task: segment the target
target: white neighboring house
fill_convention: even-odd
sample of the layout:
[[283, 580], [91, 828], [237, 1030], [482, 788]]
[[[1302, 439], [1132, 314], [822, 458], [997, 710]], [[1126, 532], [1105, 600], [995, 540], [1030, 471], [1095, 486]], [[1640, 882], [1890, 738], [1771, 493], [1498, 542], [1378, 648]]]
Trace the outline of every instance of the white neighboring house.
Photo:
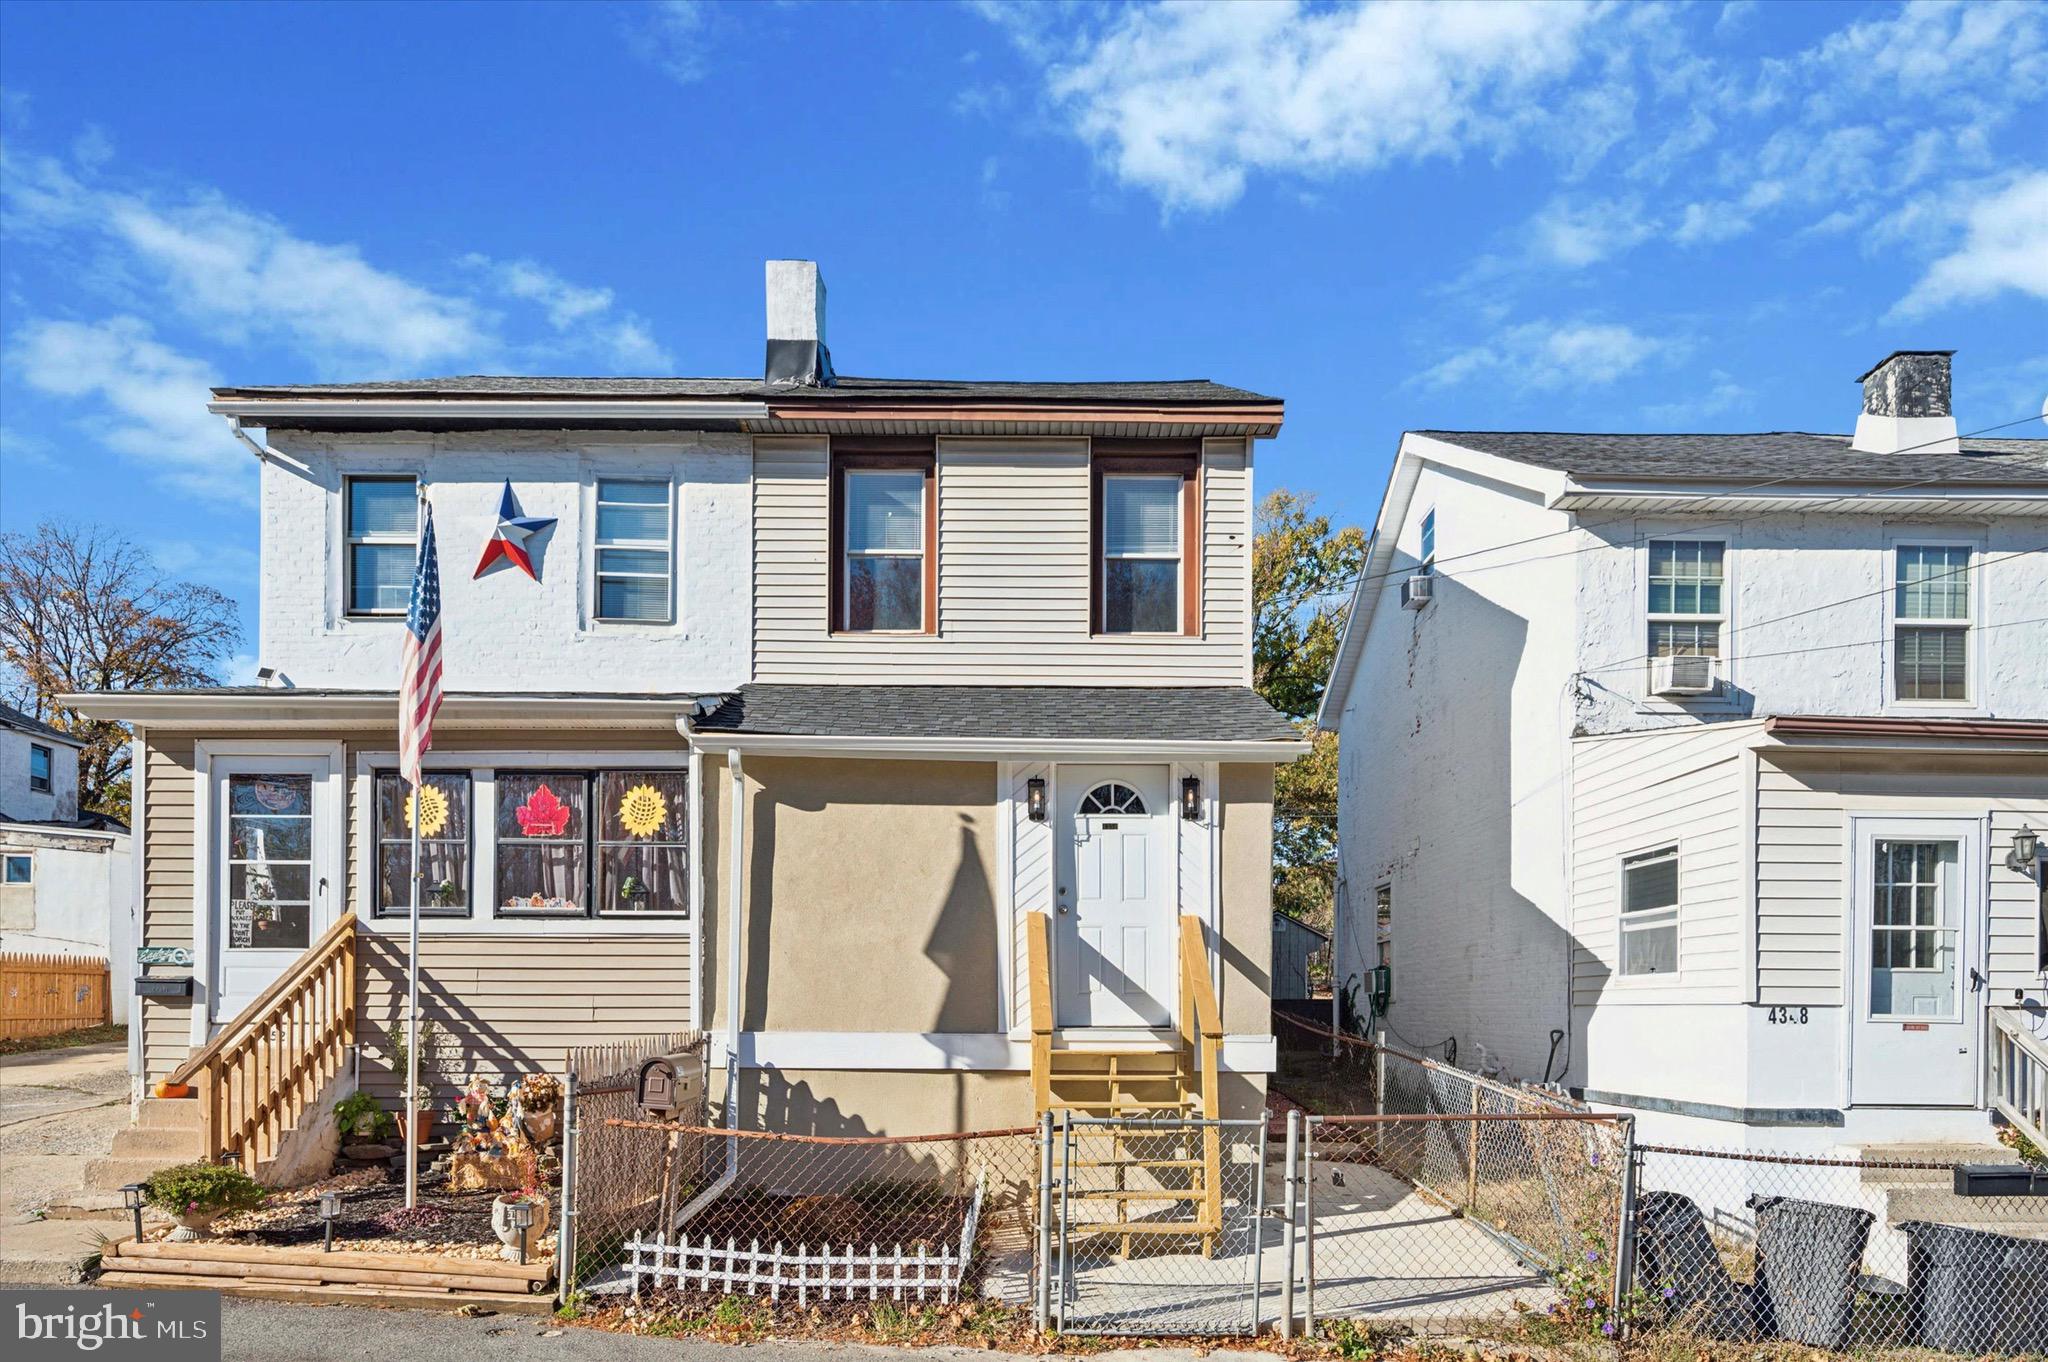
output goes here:
[[1643, 1138], [1798, 1150], [1986, 1137], [1992, 1048], [2023, 1032], [2034, 1055], [2048, 1054], [2048, 913], [2029, 833], [2048, 832], [2048, 441], [1959, 438], [1949, 402], [1949, 352], [1897, 352], [1868, 373], [1856, 434], [1640, 435], [1415, 431], [1403, 438], [1319, 722], [1341, 734], [1339, 981], [1390, 963], [1395, 1040], [1530, 1080], [1562, 1081], [1596, 1104], [1636, 1112]]
[[0, 950], [13, 953], [105, 956], [110, 961], [110, 1006], [113, 1022], [126, 1022], [132, 974], [134, 885], [128, 830], [114, 820], [78, 809], [78, 740], [11, 707], [0, 705]]

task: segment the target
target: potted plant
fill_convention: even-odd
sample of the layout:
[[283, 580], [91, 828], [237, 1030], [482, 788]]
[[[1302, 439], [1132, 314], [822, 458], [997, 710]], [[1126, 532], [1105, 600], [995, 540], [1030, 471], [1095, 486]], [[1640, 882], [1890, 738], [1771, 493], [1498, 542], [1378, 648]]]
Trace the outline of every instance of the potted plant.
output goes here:
[[534, 1073], [522, 1079], [516, 1090], [523, 1126], [529, 1138], [537, 1145], [545, 1145], [553, 1139], [558, 1126], [562, 1093], [561, 1082], [549, 1073]]
[[[418, 1086], [415, 1092], [415, 1143], [422, 1146], [428, 1142], [434, 1122], [431, 1103], [435, 1078], [440, 1075], [443, 1065], [441, 1054], [441, 1033], [434, 1019], [422, 1017], [418, 1024], [419, 1057]], [[399, 1113], [397, 1119], [402, 1131], [407, 1090], [405, 1084], [411, 1069], [405, 1028], [399, 1024], [388, 1029], [386, 1039], [394, 1074], [399, 1083]]]
[[636, 905], [649, 895], [649, 887], [635, 876], [628, 874], [619, 885], [618, 895], [622, 902]]
[[209, 1237], [212, 1222], [223, 1214], [255, 1208], [265, 1200], [267, 1192], [238, 1167], [200, 1161], [163, 1168], [142, 1183], [144, 1201], [176, 1218], [179, 1227], [168, 1236], [179, 1243]]
[[446, 907], [455, 905], [459, 894], [459, 888], [452, 879], [445, 879], [429, 889], [429, 897], [436, 906]]
[[[516, 1261], [531, 1253], [550, 1225], [550, 1204], [546, 1196], [537, 1186], [529, 1184], [517, 1191], [503, 1194], [494, 1199], [492, 1211], [492, 1228], [503, 1245], [501, 1256], [508, 1260]], [[529, 1223], [522, 1229], [517, 1225], [514, 1207], [528, 1207], [525, 1217]]]
[[358, 1143], [383, 1141], [396, 1134], [396, 1122], [368, 1093], [359, 1090], [338, 1101], [333, 1109], [337, 1125], [345, 1140], [352, 1139]]

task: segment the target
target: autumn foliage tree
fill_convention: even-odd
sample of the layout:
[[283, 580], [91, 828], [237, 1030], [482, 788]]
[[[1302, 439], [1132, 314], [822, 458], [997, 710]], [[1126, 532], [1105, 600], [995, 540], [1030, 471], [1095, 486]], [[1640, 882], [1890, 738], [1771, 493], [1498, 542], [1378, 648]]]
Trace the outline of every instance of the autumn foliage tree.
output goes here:
[[1334, 527], [1329, 516], [1314, 513], [1314, 497], [1280, 489], [1269, 494], [1259, 503], [1253, 551], [1253, 672], [1255, 689], [1312, 737], [1313, 751], [1276, 772], [1274, 906], [1327, 932], [1330, 924], [1336, 874], [1337, 740], [1334, 734], [1313, 732], [1311, 727], [1335, 653], [1352, 585], [1365, 564], [1366, 536], [1357, 526]]
[[59, 694], [213, 684], [243, 638], [236, 602], [226, 594], [206, 586], [167, 579], [147, 551], [113, 530], [45, 521], [32, 533], [0, 533], [0, 655], [9, 704], [84, 741], [79, 774], [79, 808], [129, 819], [128, 733], [121, 724], [86, 717], [56, 702]]

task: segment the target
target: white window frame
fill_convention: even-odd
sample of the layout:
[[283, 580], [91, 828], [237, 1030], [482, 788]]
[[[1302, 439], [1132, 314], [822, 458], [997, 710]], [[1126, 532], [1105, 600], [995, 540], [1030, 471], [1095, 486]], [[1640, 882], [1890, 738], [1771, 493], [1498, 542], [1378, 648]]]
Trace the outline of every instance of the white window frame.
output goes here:
[[[587, 563], [589, 586], [587, 617], [594, 626], [646, 629], [673, 625], [677, 619], [678, 510], [680, 499], [674, 477], [656, 471], [592, 471], [589, 478], [590, 545]], [[666, 608], [661, 616], [647, 619], [607, 616], [601, 614], [601, 582], [604, 577], [650, 579], [657, 574], [602, 572], [600, 550], [617, 549], [644, 552], [658, 551], [664, 554], [668, 565], [662, 574], [666, 595]], [[602, 493], [604, 482], [661, 485], [666, 491], [665, 540], [604, 540], [599, 533], [599, 512], [604, 503]]]
[[[1966, 537], [1901, 531], [1888, 535], [1882, 559], [1885, 626], [1882, 647], [1882, 691], [1885, 708], [1910, 711], [1975, 712], [1980, 710], [1982, 596], [1980, 590], [1984, 552], [1982, 541]], [[1966, 615], [1962, 621], [1903, 617], [1897, 613], [1899, 551], [1913, 548], [1961, 548], [1969, 554], [1969, 567], [1964, 578]], [[1902, 698], [1898, 693], [1896, 667], [1900, 628], [1946, 628], [1964, 634], [1965, 697], [1960, 699]]]
[[[1652, 627], [1659, 624], [1714, 624], [1717, 628], [1717, 675], [1724, 687], [1731, 683], [1733, 671], [1728, 641], [1732, 631], [1732, 610], [1734, 545], [1726, 536], [1708, 533], [1641, 531], [1637, 637], [1644, 647], [1643, 679], [1647, 696], [1653, 662], [1650, 639]], [[1650, 607], [1652, 550], [1656, 543], [1682, 543], [1719, 544], [1723, 556], [1719, 613], [1655, 612]], [[1713, 696], [1701, 696], [1699, 700], [1712, 700]]]
[[[472, 847], [471, 851], [472, 911], [468, 917], [420, 917], [422, 935], [472, 935], [598, 937], [602, 936], [691, 935], [703, 912], [703, 858], [695, 852], [702, 844], [702, 770], [696, 752], [682, 749], [559, 751], [501, 750], [443, 753], [428, 751], [421, 764], [426, 771], [468, 770], [471, 777]], [[686, 770], [690, 794], [688, 833], [692, 843], [687, 882], [689, 909], [686, 914], [500, 915], [496, 897], [496, 773], [557, 769], [584, 774], [604, 769]], [[409, 931], [409, 914], [378, 918], [371, 915], [374, 840], [359, 837], [351, 868], [350, 901], [361, 929], [399, 937]], [[349, 798], [367, 817], [374, 809], [374, 773], [397, 765], [396, 751], [355, 753]]]
[[[0, 853], [0, 888], [32, 888], [35, 882], [35, 858], [33, 852], [8, 850]], [[6, 879], [4, 873], [4, 862], [11, 862], [17, 860], [28, 862], [28, 878], [18, 881]]]
[[[1158, 553], [1114, 553], [1106, 541], [1106, 527], [1096, 567], [1098, 596], [1103, 614], [1103, 637], [1157, 638], [1186, 636], [1183, 627], [1187, 606], [1185, 599], [1188, 546], [1185, 542], [1186, 501], [1193, 479], [1179, 473], [1121, 472], [1103, 472], [1100, 478], [1106, 505], [1109, 484], [1116, 481], [1136, 480], [1171, 481], [1176, 484], [1176, 514], [1174, 518], [1175, 551], [1170, 555]], [[1107, 613], [1109, 565], [1113, 561], [1169, 562], [1175, 565], [1174, 628], [1162, 631], [1132, 630], [1116, 631], [1107, 629]]]
[[[1683, 973], [1683, 843], [1670, 842], [1623, 854], [1617, 861], [1616, 901], [1616, 946], [1613, 980], [1628, 986], [1662, 985], [1678, 981]], [[1668, 906], [1630, 912], [1627, 907], [1629, 870], [1633, 867], [1659, 862], [1668, 858], [1674, 865], [1674, 901]], [[1667, 972], [1631, 972], [1628, 968], [1628, 938], [1631, 934], [1670, 927], [1673, 938], [1673, 968]]]
[[[28, 787], [31, 793], [54, 794], [54, 748], [45, 744], [30, 742], [29, 747], [28, 776]], [[44, 771], [39, 785], [36, 773], [36, 755], [41, 753]]]
[[[417, 560], [422, 521], [419, 507], [422, 478], [416, 471], [377, 472], [364, 471], [344, 474], [341, 481], [340, 506], [342, 537], [341, 570], [341, 613], [345, 618], [364, 620], [405, 619], [409, 607], [361, 609], [355, 608], [353, 586], [354, 548], [360, 545], [405, 545], [411, 548], [413, 559]], [[351, 519], [352, 487], [359, 482], [410, 482], [414, 490], [415, 524], [410, 536], [387, 533], [356, 533]]]
[[1433, 573], [1436, 554], [1436, 508], [1432, 507], [1422, 516], [1419, 531], [1420, 539], [1418, 557], [1419, 561], [1418, 572], [1425, 574]]
[[[849, 489], [855, 479], [867, 476], [918, 478], [916, 550], [853, 549], [848, 542], [853, 498], [848, 493], [835, 497], [840, 562], [831, 566], [837, 578], [839, 599], [835, 603], [834, 632], [848, 635], [917, 636], [926, 634], [923, 622], [930, 612], [924, 594], [929, 588], [930, 574], [924, 558], [930, 530], [924, 521], [928, 511], [926, 487], [936, 476], [936, 461], [930, 467], [856, 466], [836, 469], [836, 483], [840, 489]], [[914, 627], [901, 629], [872, 628], [862, 629], [851, 626], [852, 574], [848, 569], [850, 559], [857, 558], [914, 558], [918, 566], [918, 623]]]

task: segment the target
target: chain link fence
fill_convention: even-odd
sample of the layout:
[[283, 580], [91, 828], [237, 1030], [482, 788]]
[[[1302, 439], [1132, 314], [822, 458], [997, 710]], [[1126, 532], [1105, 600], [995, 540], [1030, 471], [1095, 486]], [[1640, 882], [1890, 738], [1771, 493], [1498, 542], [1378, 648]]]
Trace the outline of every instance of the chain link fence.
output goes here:
[[2035, 1195], [1977, 1195], [1952, 1160], [1900, 1161], [1821, 1158], [1645, 1145], [1639, 1150], [1635, 1286], [1628, 1305], [1633, 1327], [1741, 1342], [1776, 1339], [1832, 1350], [1922, 1347], [1954, 1352], [2008, 1356], [2048, 1353], [2048, 1170], [2029, 1177], [2015, 1164], [2009, 1173]]

